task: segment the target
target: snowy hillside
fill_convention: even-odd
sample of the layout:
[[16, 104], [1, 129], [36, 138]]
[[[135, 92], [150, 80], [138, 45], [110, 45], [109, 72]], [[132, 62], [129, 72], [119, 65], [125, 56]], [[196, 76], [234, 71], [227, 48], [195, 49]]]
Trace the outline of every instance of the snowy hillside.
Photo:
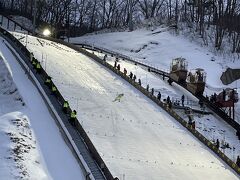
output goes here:
[[36, 178], [43, 179], [47, 179], [47, 172], [42, 161], [40, 153], [36, 143], [36, 138], [34, 133], [30, 127], [30, 122], [28, 116], [23, 112], [26, 106], [15, 84], [12, 79], [12, 74], [10, 74], [9, 70], [6, 66], [4, 61], [0, 55], [0, 82], [1, 80], [0, 89], [0, 100], [1, 104], [0, 111], [0, 128], [1, 150], [0, 152], [1, 162], [5, 162], [0, 164], [0, 176], [9, 179], [32, 179]]
[[[232, 59], [224, 58], [215, 55], [208, 50], [207, 47], [201, 47], [193, 42], [191, 42], [183, 36], [176, 36], [171, 33], [168, 28], [160, 27], [153, 31], [142, 29], [130, 32], [119, 32], [96, 34], [91, 34], [84, 36], [75, 38], [71, 38], [70, 41], [74, 43], [81, 42], [86, 42], [90, 44], [109, 49], [129, 56], [137, 59], [146, 63], [160, 68], [161, 69], [168, 70], [171, 62], [173, 58], [181, 57], [185, 58], [188, 62], [188, 69], [193, 69], [200, 68], [204, 69], [207, 73], [207, 84], [209, 85], [209, 89], [220, 90], [225, 87], [223, 86], [220, 80], [221, 73], [225, 71], [226, 67], [239, 68], [240, 66], [240, 60], [233, 61]], [[236, 83], [232, 83], [232, 87], [236, 87]]]
[[[92, 60], [64, 46], [58, 44], [28, 36], [28, 42], [27, 46], [41, 62], [43, 67], [53, 78], [53, 80], [64, 97], [69, 100], [71, 107], [77, 110], [80, 122], [88, 134], [112, 173], [122, 179], [135, 180], [184, 179], [238, 179], [237, 175], [202, 144], [165, 112], [136, 90], [125, 81], [115, 75], [105, 68], [97, 64]], [[22, 35], [18, 33], [13, 34], [24, 43], [26, 42]], [[114, 99], [121, 94], [123, 95], [119, 102]]]
[[83, 179], [83, 175], [77, 162], [62, 138], [60, 133], [40, 94], [22, 69], [13, 55], [6, 46], [1, 37], [0, 40], [0, 120], [0, 161], [0, 179], [8, 180], [15, 179], [33, 180], [34, 179], [56, 179], [60, 180], [71, 179]]

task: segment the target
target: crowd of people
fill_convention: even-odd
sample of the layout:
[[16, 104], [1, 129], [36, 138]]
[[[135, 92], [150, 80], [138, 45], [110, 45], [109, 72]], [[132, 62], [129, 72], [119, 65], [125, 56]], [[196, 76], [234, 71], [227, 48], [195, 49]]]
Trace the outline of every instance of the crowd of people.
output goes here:
[[[68, 101], [64, 100], [64, 102], [62, 104], [62, 109], [64, 113], [68, 116], [70, 124], [71, 123], [74, 127], [76, 124], [77, 113], [76, 110], [71, 111]], [[57, 88], [52, 81], [52, 78], [49, 76], [48, 75], [45, 79], [44, 84], [50, 89], [51, 93], [51, 95], [58, 97], [59, 93]], [[31, 52], [30, 57], [31, 63], [33, 67], [39, 75], [40, 74], [42, 73], [42, 67], [40, 63], [37, 59], [36, 60]]]

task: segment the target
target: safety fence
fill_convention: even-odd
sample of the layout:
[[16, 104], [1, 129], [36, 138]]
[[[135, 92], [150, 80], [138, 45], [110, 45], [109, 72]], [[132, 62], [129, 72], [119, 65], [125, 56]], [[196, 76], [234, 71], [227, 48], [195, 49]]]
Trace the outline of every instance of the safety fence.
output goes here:
[[[49, 77], [42, 67], [41, 72], [37, 72], [32, 64], [31, 59], [31, 54], [24, 45], [21, 44], [14, 36], [4, 29], [0, 28], [0, 34], [7, 42], [6, 44], [15, 56], [19, 63], [24, 68], [26, 73], [33, 82], [39, 91], [46, 103], [48, 107], [51, 111], [55, 117], [57, 123], [61, 131], [68, 143], [72, 151], [77, 158], [80, 165], [84, 170], [86, 179], [97, 180], [112, 180], [114, 179], [111, 173], [105, 163], [101, 157], [85, 131], [77, 119], [76, 118], [75, 125], [76, 126], [72, 126], [69, 121], [69, 114], [64, 113], [62, 109], [63, 107], [63, 103], [66, 101], [58, 90], [53, 94], [50, 88], [45, 84], [45, 80]], [[72, 112], [71, 108], [69, 107], [68, 111]], [[56, 87], [54, 83], [52, 81], [52, 85]], [[9, 43], [13, 48], [8, 45]], [[36, 63], [38, 61], [35, 59]]]
[[169, 73], [166, 72], [158, 68], [153, 66], [154, 65], [147, 64], [143, 62], [137, 60], [125, 55], [115, 52], [105, 48], [99, 47], [94, 45], [94, 46], [89, 44], [85, 42], [83, 43], [72, 43], [72, 44], [83, 47], [84, 48], [95, 51], [102, 53], [108, 54], [109, 55], [113, 57], [114, 55], [117, 58], [122, 58], [120, 59], [125, 60], [140, 66], [147, 68], [147, 69], [149, 72], [153, 72], [158, 74], [164, 77], [169, 77]]

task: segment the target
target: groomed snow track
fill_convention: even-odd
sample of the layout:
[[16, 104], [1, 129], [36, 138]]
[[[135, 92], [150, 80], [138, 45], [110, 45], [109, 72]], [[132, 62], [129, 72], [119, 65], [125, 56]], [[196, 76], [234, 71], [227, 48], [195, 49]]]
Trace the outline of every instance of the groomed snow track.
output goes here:
[[97, 180], [112, 180], [114, 179], [112, 175], [95, 148], [93, 144], [84, 130], [78, 121], [76, 121], [76, 128], [71, 125], [68, 120], [69, 118], [62, 110], [64, 99], [60, 93], [55, 96], [52, 95], [50, 89], [43, 83], [48, 75], [44, 70], [39, 74], [35, 71], [30, 61], [30, 52], [12, 35], [4, 29], [0, 28], [0, 35], [7, 41], [6, 45], [11, 51], [37, 88], [45, 101], [49, 109], [52, 113], [56, 120], [58, 126], [66, 141], [85, 173], [86, 179]]

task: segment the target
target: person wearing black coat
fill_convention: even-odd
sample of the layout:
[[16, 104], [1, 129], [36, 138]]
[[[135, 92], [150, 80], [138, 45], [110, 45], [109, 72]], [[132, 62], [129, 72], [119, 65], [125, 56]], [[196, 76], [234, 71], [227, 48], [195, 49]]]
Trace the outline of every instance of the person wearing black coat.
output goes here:
[[159, 92], [157, 96], [157, 98], [160, 102], [161, 98], [161, 93]]
[[129, 76], [131, 80], [133, 77], [133, 73], [131, 71]]
[[239, 168], [240, 166], [240, 157], [238, 155], [237, 158], [236, 163]]
[[182, 104], [182, 106], [184, 106], [185, 96], [183, 94], [181, 98]]
[[220, 144], [218, 138], [216, 142], [216, 146], [218, 149]]

